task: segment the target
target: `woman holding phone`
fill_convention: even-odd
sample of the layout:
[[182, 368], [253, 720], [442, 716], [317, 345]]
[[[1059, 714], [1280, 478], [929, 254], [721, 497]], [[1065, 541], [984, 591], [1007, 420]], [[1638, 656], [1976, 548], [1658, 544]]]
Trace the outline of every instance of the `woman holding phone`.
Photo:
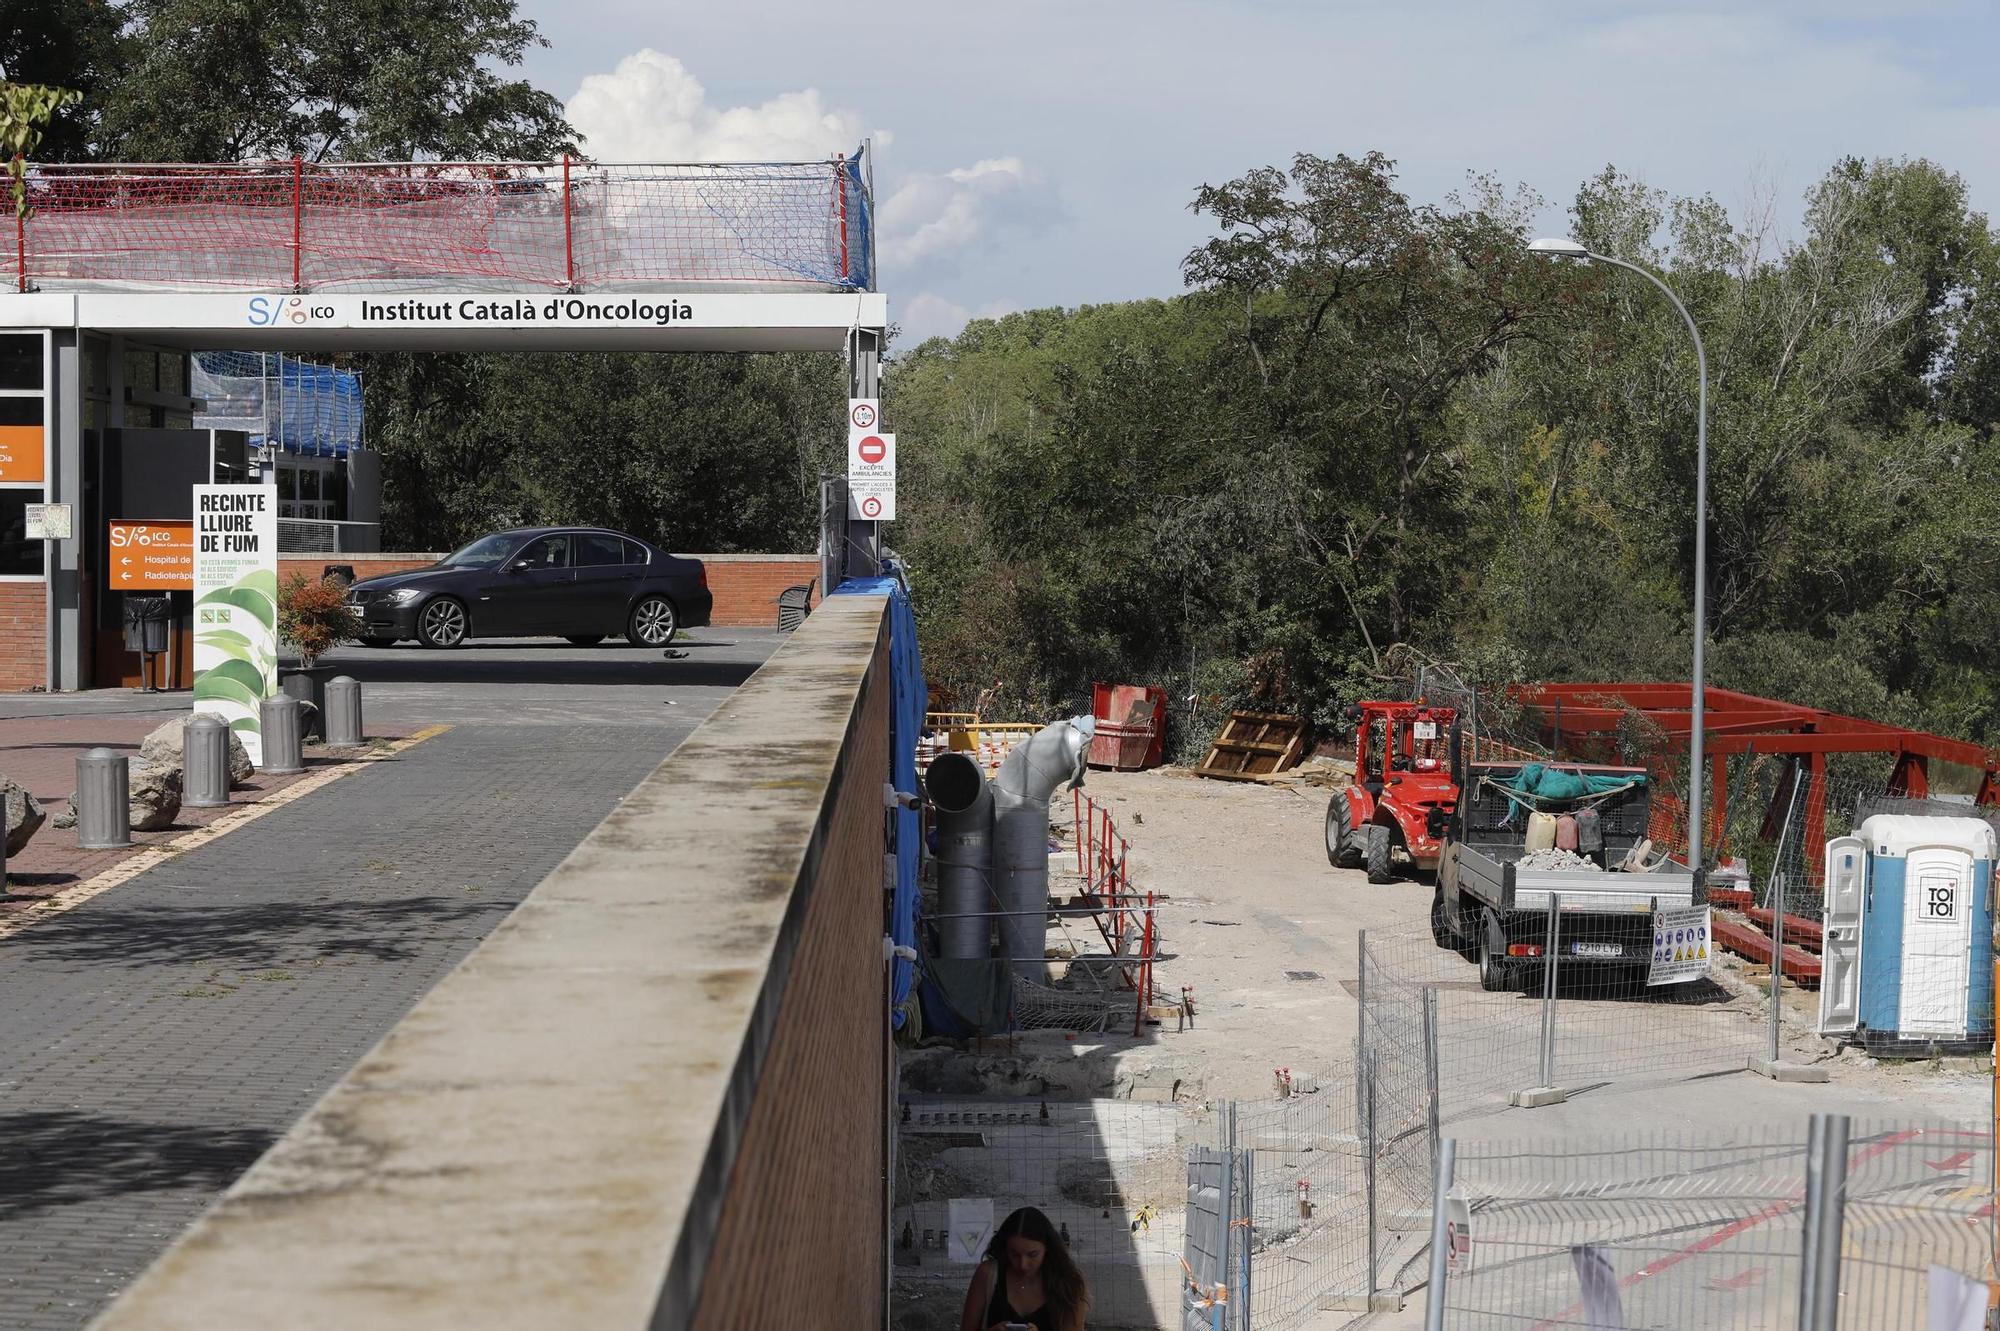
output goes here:
[[1056, 1229], [1039, 1209], [1025, 1206], [1011, 1213], [997, 1230], [973, 1276], [963, 1308], [960, 1331], [1084, 1331], [1084, 1318], [1089, 1302], [1086, 1283]]

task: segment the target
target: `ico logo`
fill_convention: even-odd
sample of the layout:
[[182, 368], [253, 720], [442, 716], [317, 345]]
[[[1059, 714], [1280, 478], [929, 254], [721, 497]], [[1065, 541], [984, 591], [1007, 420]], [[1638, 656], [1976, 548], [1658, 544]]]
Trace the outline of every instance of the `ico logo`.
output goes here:
[[304, 325], [332, 319], [336, 312], [331, 304], [308, 304], [306, 296], [259, 296], [250, 297], [247, 307], [247, 324], [256, 327], [268, 327], [284, 324]]

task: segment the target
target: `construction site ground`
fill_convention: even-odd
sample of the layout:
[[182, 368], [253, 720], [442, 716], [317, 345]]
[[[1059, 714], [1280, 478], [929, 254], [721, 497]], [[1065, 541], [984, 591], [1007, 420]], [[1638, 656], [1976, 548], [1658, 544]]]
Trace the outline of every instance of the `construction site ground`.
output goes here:
[[[1168, 999], [1191, 986], [1196, 1013], [1192, 1029], [1178, 1030], [1170, 1018], [1155, 1036], [1114, 1054], [1122, 1084], [1157, 1085], [1163, 1067], [1181, 1080], [1183, 1097], [1262, 1099], [1276, 1095], [1274, 1069], [1290, 1068], [1295, 1077], [1350, 1069], [1357, 1014], [1359, 931], [1408, 937], [1426, 928], [1432, 886], [1414, 876], [1386, 885], [1370, 885], [1362, 871], [1333, 868], [1324, 853], [1323, 822], [1330, 789], [1307, 784], [1265, 784], [1198, 779], [1184, 769], [1164, 768], [1142, 773], [1091, 772], [1086, 789], [1109, 807], [1131, 844], [1130, 876], [1137, 889], [1157, 892], [1164, 959], [1155, 969], [1156, 987]], [[1719, 1102], [1734, 1119], [1772, 1122], [1817, 1112], [1887, 1115], [1921, 1111], [1949, 1118], [1984, 1119], [1991, 1111], [1992, 1080], [1977, 1058], [1898, 1064], [1833, 1053], [1810, 1029], [1818, 995], [1788, 987], [1783, 1047], [1788, 1060], [1821, 1065], [1831, 1074], [1828, 1084], [1778, 1084], [1747, 1072], [1731, 1080], [1726, 1103], [1718, 1101], [1713, 1078], [1675, 1090], [1649, 1078], [1644, 1095], [1623, 1095], [1615, 1081], [1558, 1105], [1482, 1116], [1462, 1132], [1465, 1137], [1555, 1136], [1620, 1129], [1697, 1129], [1715, 1125]], [[1747, 1054], [1762, 1051], [1767, 1018], [1758, 969], [1724, 959], [1725, 982], [1740, 990], [1741, 1041]], [[1643, 1026], [1667, 1026], [1685, 1014], [1673, 1004], [1645, 1004]], [[1514, 993], [1477, 996], [1499, 1012], [1537, 1001]], [[1565, 1042], [1566, 1063], [1588, 1056]], [[1580, 1009], [1591, 1000], [1565, 997], [1562, 1007]], [[1476, 980], [1476, 966], [1467, 962], [1464, 980]]]
[[[1478, 990], [1475, 965], [1432, 947], [1425, 932], [1432, 886], [1416, 876], [1372, 886], [1362, 871], [1332, 868], [1324, 852], [1323, 824], [1331, 788], [1307, 783], [1224, 782], [1167, 767], [1144, 773], [1091, 772], [1085, 789], [1110, 811], [1129, 842], [1131, 884], [1157, 894], [1162, 955], [1154, 974], [1161, 1001], [1192, 993], [1192, 1026], [1170, 1016], [1135, 1040], [1127, 1017], [1102, 1035], [1041, 1030], [951, 1053], [933, 1048], [906, 1062], [905, 1087], [911, 1094], [1034, 1094], [1038, 1084], [1054, 1099], [1101, 1097], [1156, 1102], [1271, 1101], [1278, 1093], [1277, 1069], [1289, 1069], [1296, 1086], [1350, 1095], [1357, 1019], [1358, 935], [1366, 929], [1393, 954], [1460, 968], [1439, 1042], [1512, 1041], [1527, 1047], [1493, 1051], [1532, 1064], [1539, 998]], [[1560, 1005], [1561, 1084], [1574, 1088], [1567, 1102], [1535, 1108], [1509, 1108], [1504, 1087], [1441, 1085], [1445, 1135], [1464, 1141], [1527, 1141], [1645, 1133], [1695, 1133], [1758, 1125], [1800, 1132], [1814, 1111], [1870, 1118], [1929, 1116], [1982, 1123], [1992, 1115], [1991, 1060], [1971, 1056], [1900, 1064], [1835, 1050], [1812, 1033], [1818, 994], [1789, 989], [1782, 1047], [1786, 1061], [1825, 1067], [1831, 1078], [1823, 1084], [1778, 1083], [1747, 1070], [1747, 1059], [1764, 1051], [1768, 1018], [1759, 969], [1725, 956], [1707, 1002], [1695, 1007], [1642, 994], [1617, 1002], [1567, 995]], [[1422, 1326], [1422, 1292], [1406, 1310], [1369, 1319], [1381, 1329]], [[1686, 1061], [1687, 1073], [1647, 1063], [1655, 1047]], [[1350, 1325], [1354, 1314], [1328, 1311], [1311, 1324], [1318, 1329]], [[1051, 892], [1074, 890], [1057, 858]], [[1056, 822], [1069, 819], [1064, 795]]]

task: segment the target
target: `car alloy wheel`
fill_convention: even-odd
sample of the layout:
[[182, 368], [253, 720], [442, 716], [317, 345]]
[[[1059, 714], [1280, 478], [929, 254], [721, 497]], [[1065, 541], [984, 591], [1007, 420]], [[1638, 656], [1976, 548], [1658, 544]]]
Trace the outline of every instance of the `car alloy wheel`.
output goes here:
[[420, 635], [427, 646], [447, 648], [458, 646], [466, 637], [466, 616], [464, 608], [455, 601], [447, 598], [440, 598], [427, 605], [422, 612], [419, 625]]
[[641, 601], [632, 612], [629, 636], [638, 645], [649, 647], [663, 647], [672, 641], [677, 632], [677, 617], [672, 603], [663, 597], [649, 596]]

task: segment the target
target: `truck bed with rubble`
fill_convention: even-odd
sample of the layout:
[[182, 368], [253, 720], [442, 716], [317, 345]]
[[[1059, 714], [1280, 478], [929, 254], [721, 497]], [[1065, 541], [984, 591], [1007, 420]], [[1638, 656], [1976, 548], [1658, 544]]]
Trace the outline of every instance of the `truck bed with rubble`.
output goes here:
[[[1615, 988], [1644, 985], [1652, 955], [1654, 911], [1696, 903], [1694, 876], [1649, 848], [1650, 781], [1644, 769], [1573, 763], [1530, 764], [1512, 761], [1462, 763], [1459, 799], [1446, 827], [1431, 912], [1431, 930], [1437, 943], [1479, 962], [1482, 988], [1496, 991], [1540, 986], [1551, 899], [1560, 900], [1559, 968], [1588, 967]], [[1528, 849], [1531, 815], [1569, 817], [1580, 832], [1576, 849]]]

